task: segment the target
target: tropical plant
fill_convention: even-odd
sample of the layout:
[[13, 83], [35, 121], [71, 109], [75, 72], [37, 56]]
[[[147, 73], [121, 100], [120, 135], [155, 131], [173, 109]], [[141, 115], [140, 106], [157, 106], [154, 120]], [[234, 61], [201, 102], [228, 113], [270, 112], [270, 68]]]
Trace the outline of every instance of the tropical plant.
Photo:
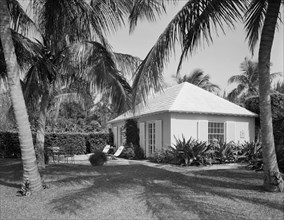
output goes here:
[[278, 81], [274, 86], [274, 88], [273, 89], [278, 92], [284, 94], [284, 81]]
[[[270, 56], [275, 32], [281, 9], [282, 0], [265, 0], [261, 1], [255, 0], [251, 1], [233, 0], [200, 0], [189, 0], [170, 22], [155, 44], [142, 62], [137, 71], [133, 86], [133, 94], [140, 94], [144, 99], [150, 90], [159, 88], [164, 67], [173, 51], [177, 42], [180, 43], [182, 51], [177, 71], [178, 74], [182, 64], [187, 55], [193, 53], [204, 40], [208, 43], [213, 42], [212, 32], [220, 27], [223, 32], [225, 32], [225, 27], [234, 28], [234, 24], [238, 21], [244, 22], [248, 40], [249, 48], [253, 51], [261, 34], [258, 59], [259, 88], [261, 109], [260, 114], [264, 164], [264, 188], [269, 191], [283, 191], [284, 185], [277, 164], [273, 136], [270, 100]], [[280, 181], [277, 180], [280, 175]]]
[[[44, 40], [42, 44], [46, 55], [37, 67], [32, 66], [28, 74], [26, 82], [31, 82], [39, 88], [37, 96], [40, 108], [37, 133], [36, 144], [37, 156], [41, 167], [44, 167], [43, 158], [44, 133], [48, 106], [54, 96], [54, 87], [70, 86], [70, 81], [83, 80], [84, 83], [80, 85], [81, 90], [88, 90], [91, 85], [92, 90], [108, 92], [108, 95], [116, 107], [118, 112], [123, 109], [127, 109], [127, 103], [130, 96], [130, 88], [122, 75], [117, 68], [116, 62], [121, 63], [119, 58], [124, 54], [113, 54], [104, 36], [105, 32], [116, 30], [117, 26], [122, 25], [125, 13], [130, 11], [131, 1], [124, 1], [120, 3], [116, 1], [91, 1], [87, 2], [80, 0], [70, 1], [34, 0], [32, 5], [35, 12], [35, 19], [39, 30]], [[56, 72], [50, 71], [53, 68], [41, 68], [46, 60], [51, 62]], [[33, 87], [28, 85], [25, 87], [35, 91]], [[62, 83], [62, 76], [66, 79]], [[112, 7], [109, 7], [110, 3]]]
[[[245, 60], [241, 63], [240, 68], [242, 72], [240, 75], [235, 75], [229, 78], [228, 83], [229, 84], [237, 83], [237, 87], [230, 92], [227, 97], [230, 101], [240, 104], [244, 103], [244, 102], [247, 98], [252, 96], [256, 96], [259, 94], [258, 89], [259, 82], [258, 77], [258, 63], [254, 62], [247, 58], [245, 58]], [[271, 75], [270, 73], [270, 78], [271, 82], [275, 77], [279, 75], [279, 73], [272, 73]]]
[[192, 73], [188, 75], [184, 75], [183, 77], [177, 76], [176, 77], [177, 83], [179, 84], [184, 82], [188, 82], [201, 88], [207, 91], [217, 93], [220, 91], [220, 87], [217, 85], [211, 82], [210, 81], [210, 77], [208, 74], [204, 75], [204, 73], [201, 69], [197, 69], [192, 72]]
[[178, 140], [175, 136], [176, 143], [172, 146], [173, 153], [178, 160], [182, 163], [183, 163], [187, 166], [195, 164], [199, 165], [202, 164], [206, 164], [206, 152], [210, 149], [206, 142], [200, 142], [195, 140], [191, 138], [188, 140], [186, 140], [183, 135], [182, 138]]
[[[30, 189], [33, 191], [37, 191], [42, 189], [41, 177], [38, 170], [34, 148], [32, 139], [32, 135], [29, 122], [25, 103], [21, 87], [19, 75], [19, 68], [15, 51], [15, 49], [10, 28], [10, 14], [8, 8], [8, 2], [5, 0], [1, 0], [0, 3], [1, 4], [0, 11], [0, 37], [6, 66], [7, 80], [9, 85], [11, 98], [12, 103], [19, 133], [19, 138], [21, 149], [22, 158], [23, 166], [23, 179], [29, 179], [30, 183]], [[17, 20], [20, 20], [19, 16]]]
[[234, 143], [227, 143], [223, 142], [225, 143], [215, 144], [214, 144], [209, 147], [211, 151], [212, 150], [213, 150], [213, 154], [212, 156], [217, 163], [232, 163], [237, 161], [238, 156], [237, 156], [239, 151], [236, 147]]

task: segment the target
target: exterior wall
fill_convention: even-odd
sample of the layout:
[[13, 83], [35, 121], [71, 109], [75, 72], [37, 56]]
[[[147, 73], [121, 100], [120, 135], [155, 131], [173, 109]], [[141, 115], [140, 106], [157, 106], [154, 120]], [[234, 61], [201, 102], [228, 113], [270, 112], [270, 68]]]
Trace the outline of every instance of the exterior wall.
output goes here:
[[143, 116], [145, 117], [138, 118], [138, 126], [140, 123], [144, 123], [145, 127], [145, 131], [144, 135], [145, 137], [144, 141], [140, 141], [140, 144], [146, 154], [147, 157], [151, 155], [148, 152], [148, 131], [147, 124], [160, 121], [161, 125], [161, 142], [159, 145], [162, 147], [158, 147], [161, 149], [156, 149], [156, 151], [162, 150], [164, 146], [170, 146], [171, 142], [170, 141], [170, 117], [169, 113], [161, 113], [163, 114], [158, 114], [147, 116]]
[[[159, 134], [156, 138], [161, 143], [157, 143], [157, 147], [156, 151], [162, 150], [164, 146], [165, 147], [171, 145], [171, 141], [170, 134], [171, 134], [170, 129], [170, 114], [168, 113], [163, 113], [161, 114], [156, 114], [137, 118], [137, 124], [140, 130], [143, 129], [142, 127], [145, 127], [144, 128], [143, 135], [139, 135], [143, 137], [142, 138], [140, 137], [140, 145], [143, 149], [146, 154], [147, 157], [151, 155], [148, 152], [148, 129], [147, 127], [148, 123], [160, 122], [159, 123], [159, 127], [161, 127]], [[119, 140], [119, 128], [123, 127], [125, 123], [126, 122], [123, 121], [119, 122], [111, 123], [112, 131], [115, 131], [116, 129], [114, 129], [116, 126], [118, 133], [114, 135], [114, 142], [117, 147], [121, 144], [118, 144]], [[158, 130], [157, 133], [158, 135]]]
[[[175, 137], [179, 139], [183, 136], [187, 139], [191, 137], [198, 140], [203, 141], [208, 141], [208, 122], [220, 122], [225, 123], [225, 140], [227, 143], [231, 141], [242, 143], [245, 141], [249, 142], [254, 141], [255, 135], [255, 118], [251, 117], [231, 116], [197, 114], [177, 113], [163, 113], [159, 114], [155, 114], [138, 118], [137, 119], [139, 129], [144, 131], [140, 131], [140, 145], [145, 152], [147, 157], [150, 156], [148, 146], [148, 129], [147, 125], [150, 123], [157, 123], [161, 127], [159, 135], [160, 142], [156, 151], [160, 150], [176, 143]], [[125, 122], [121, 120], [121, 122], [112, 123], [111, 126], [114, 133], [114, 142], [117, 147], [124, 144], [120, 137], [120, 129], [124, 126]]]
[[121, 130], [124, 126], [125, 122], [121, 121], [121, 122], [112, 123], [111, 126], [112, 131], [114, 135], [114, 144], [117, 148], [118, 147], [124, 144], [124, 138], [121, 138]]
[[203, 141], [208, 141], [208, 122], [221, 122], [225, 123], [225, 141], [228, 142], [232, 141], [242, 143], [245, 141], [249, 142], [254, 141], [255, 135], [255, 118], [251, 117], [232, 116], [212, 115], [195, 114], [177, 113], [171, 113], [171, 144], [174, 144], [176, 142], [174, 137], [181, 138], [182, 134], [187, 140], [191, 137], [198, 140]]

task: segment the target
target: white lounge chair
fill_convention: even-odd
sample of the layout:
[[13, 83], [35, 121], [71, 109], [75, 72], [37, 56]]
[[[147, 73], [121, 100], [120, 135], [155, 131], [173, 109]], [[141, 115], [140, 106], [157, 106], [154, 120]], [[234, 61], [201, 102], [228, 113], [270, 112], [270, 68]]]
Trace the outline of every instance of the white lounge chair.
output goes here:
[[102, 152], [106, 154], [108, 154], [108, 153], [110, 149], [110, 145], [106, 145], [103, 150]]
[[114, 155], [112, 156], [117, 157], [121, 154], [124, 149], [124, 146], [120, 146], [114, 154]]

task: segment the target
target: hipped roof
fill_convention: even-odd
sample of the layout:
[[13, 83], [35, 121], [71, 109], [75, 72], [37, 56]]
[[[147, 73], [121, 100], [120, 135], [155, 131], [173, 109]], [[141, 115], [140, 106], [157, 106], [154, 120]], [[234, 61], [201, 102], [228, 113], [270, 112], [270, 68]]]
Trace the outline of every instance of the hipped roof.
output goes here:
[[187, 82], [182, 83], [168, 88], [163, 91], [161, 91], [150, 97], [145, 103], [141, 103], [135, 107], [135, 111], [131, 110], [124, 113], [109, 122], [111, 123], [133, 118], [136, 118], [152, 114], [167, 112], [190, 113], [200, 114], [221, 115], [245, 116], [248, 117], [257, 117], [257, 114], [253, 113], [250, 111], [218, 96], [203, 89]]

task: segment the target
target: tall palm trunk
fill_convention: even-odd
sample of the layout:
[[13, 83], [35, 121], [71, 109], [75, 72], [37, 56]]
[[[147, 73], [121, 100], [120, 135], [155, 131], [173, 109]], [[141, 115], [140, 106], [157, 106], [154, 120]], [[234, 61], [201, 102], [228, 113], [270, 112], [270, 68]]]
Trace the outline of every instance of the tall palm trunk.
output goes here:
[[45, 134], [46, 118], [48, 103], [49, 98], [48, 91], [47, 92], [43, 94], [40, 104], [40, 109], [38, 123], [36, 135], [36, 140], [35, 147], [38, 164], [38, 165], [40, 169], [44, 169], [45, 167], [44, 147]]
[[28, 178], [30, 182], [30, 186], [32, 191], [37, 191], [42, 189], [41, 177], [40, 176], [37, 165], [36, 160], [31, 131], [26, 108], [22, 91], [20, 83], [19, 73], [19, 69], [12, 39], [11, 32], [9, 27], [10, 23], [10, 17], [7, 4], [7, 0], [0, 0], [0, 37], [2, 44], [5, 60], [8, 78], [8, 82], [10, 90], [10, 93], [19, 134], [19, 138], [22, 156], [23, 170], [23, 175], [24, 179]]
[[268, 6], [261, 37], [258, 62], [259, 74], [259, 88], [260, 96], [259, 94], [260, 104], [260, 120], [262, 140], [263, 157], [264, 165], [264, 186], [266, 190], [271, 191], [283, 191], [283, 181], [277, 163], [275, 149], [273, 133], [272, 120], [271, 103], [270, 96], [270, 57], [274, 35], [279, 12], [280, 8], [281, 0], [269, 0]]

